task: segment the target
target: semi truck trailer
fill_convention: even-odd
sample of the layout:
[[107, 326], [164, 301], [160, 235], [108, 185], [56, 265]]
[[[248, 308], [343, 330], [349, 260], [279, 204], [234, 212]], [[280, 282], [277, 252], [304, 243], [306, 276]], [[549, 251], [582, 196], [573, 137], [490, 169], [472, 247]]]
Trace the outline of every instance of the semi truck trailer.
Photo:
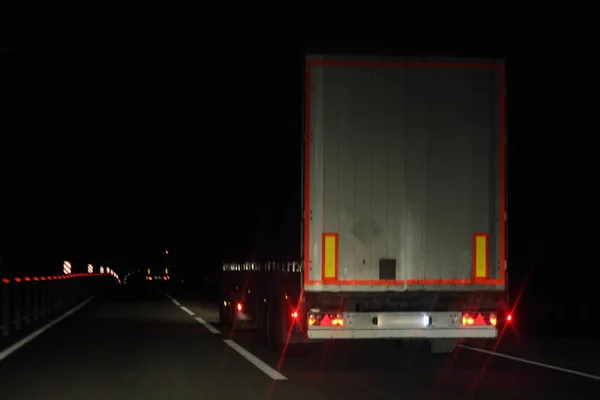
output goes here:
[[291, 344], [344, 339], [387, 339], [426, 340], [433, 352], [451, 352], [462, 338], [497, 338], [499, 325], [510, 319], [506, 293], [507, 271], [506, 149], [506, 90], [504, 61], [499, 59], [374, 58], [313, 55], [306, 57], [302, 170], [302, 217], [301, 260], [286, 262], [248, 262], [223, 264], [221, 318], [241, 327], [256, 329], [262, 343], [276, 350]]

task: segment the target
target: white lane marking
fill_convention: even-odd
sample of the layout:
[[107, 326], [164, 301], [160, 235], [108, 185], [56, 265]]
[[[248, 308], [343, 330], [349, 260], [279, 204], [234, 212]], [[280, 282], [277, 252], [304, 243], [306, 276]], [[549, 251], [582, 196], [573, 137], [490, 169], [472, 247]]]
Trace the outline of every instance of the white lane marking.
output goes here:
[[[201, 324], [209, 331], [214, 334], [220, 334], [220, 331], [205, 321], [204, 319], [200, 317], [196, 317], [195, 320]], [[184, 306], [183, 306], [175, 299], [167, 295], [172, 301], [184, 311], [190, 315], [195, 317], [195, 313]]]
[[600, 376], [598, 376], [582, 372], [569, 369], [548, 364], [540, 362], [529, 360], [523, 358], [512, 356], [505, 354], [492, 351], [469, 346], [465, 345], [457, 345], [460, 347], [467, 349], [508, 359], [515, 361], [524, 363], [545, 368], [557, 371], [575, 375], [583, 377], [600, 381]]
[[[252, 364], [270, 377], [275, 380], [287, 380], [287, 378], [279, 372], [272, 368], [257, 357], [242, 347], [232, 340], [226, 339], [223, 341]], [[195, 317], [195, 320], [205, 327], [209, 331], [214, 334], [220, 334], [220, 331], [200, 317]], [[196, 314], [184, 306], [180, 305], [175, 299], [167, 295], [167, 296], [184, 311], [193, 317]]]
[[175, 305], [179, 307], [180, 305], [181, 307], [181, 303], [180, 303], [175, 299], [168, 294], [166, 294], [166, 297], [170, 299]]
[[180, 306], [180, 308], [191, 316], [194, 316], [195, 314], [195, 313], [184, 306]]
[[18, 341], [4, 350], [0, 352], [0, 362], [10, 355], [15, 352], [19, 349], [39, 336], [47, 330], [57, 324], [83, 307], [93, 300], [96, 296], [92, 296], [87, 299], [47, 324], [33, 332], [28, 335], [22, 339]]
[[224, 339], [223, 341], [242, 356], [259, 369], [270, 377], [275, 380], [287, 380], [287, 378], [279, 372], [272, 368], [257, 357], [242, 347], [232, 340], [228, 339]]
[[208, 330], [212, 333], [215, 334], [220, 334], [220, 331], [217, 329], [200, 317], [196, 317], [195, 320], [201, 324]]

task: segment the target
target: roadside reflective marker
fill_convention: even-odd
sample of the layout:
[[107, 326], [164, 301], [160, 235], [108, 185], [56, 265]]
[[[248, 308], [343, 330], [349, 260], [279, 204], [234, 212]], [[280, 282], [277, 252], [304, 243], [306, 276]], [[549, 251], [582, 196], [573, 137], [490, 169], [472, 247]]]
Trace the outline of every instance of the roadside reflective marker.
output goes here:
[[71, 274], [72, 270], [72, 267], [70, 262], [68, 261], [64, 261], [63, 266], [63, 273], [66, 274]]

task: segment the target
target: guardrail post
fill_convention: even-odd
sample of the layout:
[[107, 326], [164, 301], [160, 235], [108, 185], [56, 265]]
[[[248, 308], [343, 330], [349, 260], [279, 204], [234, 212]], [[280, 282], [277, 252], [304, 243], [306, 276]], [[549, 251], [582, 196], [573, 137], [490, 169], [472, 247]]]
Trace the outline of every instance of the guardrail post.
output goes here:
[[76, 290], [73, 284], [75, 278], [71, 277], [66, 283], [66, 287], [62, 293], [63, 293], [63, 307], [61, 308], [65, 309], [69, 307], [75, 291]]
[[69, 289], [67, 292], [68, 294], [66, 307], [70, 307], [71, 305], [75, 303], [78, 295], [79, 289], [77, 286], [77, 283], [78, 279], [74, 278], [76, 279], [71, 279], [71, 281], [69, 285]]
[[47, 281], [46, 282], [46, 316], [49, 317], [53, 315], [54, 313], [54, 284], [57, 282]]
[[59, 309], [61, 310], [67, 308], [69, 303], [69, 298], [72, 292], [72, 285], [73, 277], [71, 277], [63, 281], [63, 285], [60, 286], [62, 286], [59, 290], [59, 298], [60, 300], [59, 305]]
[[22, 290], [23, 298], [23, 320], [25, 325], [30, 325], [31, 321], [32, 321], [31, 316], [31, 292], [32, 288], [31, 285], [31, 281], [28, 276], [25, 280], [24, 286]]
[[49, 286], [50, 298], [50, 315], [53, 315], [58, 311], [59, 307], [59, 301], [60, 301], [58, 293], [60, 288], [60, 283], [65, 281], [59, 280], [54, 280], [53, 282], [48, 285]]
[[20, 330], [22, 326], [22, 283], [20, 278], [15, 278], [14, 285], [13, 284], [14, 289], [12, 293], [13, 297], [12, 301], [13, 309], [13, 322], [15, 330]]
[[68, 297], [69, 289], [70, 289], [69, 284], [72, 278], [68, 278], [61, 281], [59, 285], [55, 289], [57, 301], [57, 311], [63, 310], [66, 306], [66, 298]]
[[46, 281], [44, 276], [41, 280], [39, 294], [39, 312], [40, 318], [44, 318], [47, 314], [47, 286]]
[[10, 332], [11, 317], [10, 314], [10, 287], [9, 280], [2, 279], [0, 282], [0, 327], [2, 330], [2, 336], [8, 336]]
[[36, 277], [35, 280], [31, 284], [31, 299], [32, 305], [31, 312], [33, 322], [38, 322], [40, 315], [40, 310], [39, 297], [40, 285]]

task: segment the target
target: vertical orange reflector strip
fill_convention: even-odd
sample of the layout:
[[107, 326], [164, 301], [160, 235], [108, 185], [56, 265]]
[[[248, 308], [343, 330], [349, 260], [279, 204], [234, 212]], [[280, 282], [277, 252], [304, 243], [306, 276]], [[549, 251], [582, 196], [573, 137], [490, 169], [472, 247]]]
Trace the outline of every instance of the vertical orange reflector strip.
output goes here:
[[478, 233], [473, 235], [473, 269], [474, 279], [477, 280], [488, 279], [489, 265], [489, 255], [488, 251], [489, 239], [489, 234]]
[[338, 233], [323, 233], [322, 252], [322, 272], [323, 280], [336, 280], [338, 276]]

